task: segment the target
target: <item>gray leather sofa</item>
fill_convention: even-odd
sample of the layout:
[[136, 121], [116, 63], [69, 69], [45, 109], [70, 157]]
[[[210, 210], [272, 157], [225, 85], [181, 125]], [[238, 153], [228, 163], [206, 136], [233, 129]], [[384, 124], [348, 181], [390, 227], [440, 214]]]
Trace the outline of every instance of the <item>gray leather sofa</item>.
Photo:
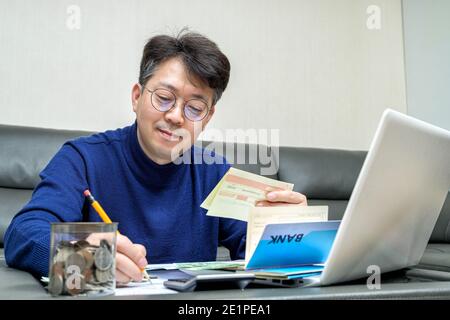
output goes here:
[[[294, 190], [306, 194], [310, 205], [329, 205], [329, 219], [340, 220], [343, 214], [367, 152], [357, 151], [307, 148], [281, 147], [277, 149], [254, 145], [203, 142], [203, 146], [214, 149], [225, 155], [234, 167], [296, 184]], [[3, 246], [3, 239], [5, 231], [13, 217], [31, 196], [33, 189], [39, 181], [39, 173], [64, 142], [75, 137], [92, 134], [90, 132], [48, 129], [4, 125], [0, 125], [0, 291], [0, 299], [9, 299], [45, 298], [46, 294], [39, 282], [27, 273], [7, 267], [4, 257]], [[221, 292], [214, 296], [198, 293], [188, 297], [194, 299], [211, 298], [226, 299], [232, 297], [240, 299], [275, 298], [291, 299], [306, 298], [393, 298], [450, 297], [450, 261], [450, 197], [448, 196], [432, 235], [429, 244], [417, 270], [416, 274], [420, 281], [415, 282], [402, 277], [386, 285], [384, 291], [370, 292], [362, 286], [342, 285], [329, 288], [311, 289], [304, 288], [300, 291], [285, 291], [293, 289], [278, 289], [282, 291], [255, 291], [247, 290], [227, 296], [226, 292]], [[227, 252], [223, 247], [218, 252], [218, 260], [227, 259]]]

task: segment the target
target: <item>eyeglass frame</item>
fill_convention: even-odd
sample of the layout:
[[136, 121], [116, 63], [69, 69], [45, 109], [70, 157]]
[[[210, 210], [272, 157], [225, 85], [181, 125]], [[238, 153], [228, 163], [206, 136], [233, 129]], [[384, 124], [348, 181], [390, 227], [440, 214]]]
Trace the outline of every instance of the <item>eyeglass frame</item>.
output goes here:
[[[150, 102], [153, 108], [158, 111], [163, 113], [168, 112], [174, 108], [176, 106], [177, 98], [176, 94], [169, 90], [165, 88], [157, 88], [153, 90], [148, 89], [145, 85], [141, 87], [144, 88], [151, 93], [150, 98]], [[186, 101], [185, 102], [183, 106], [183, 113], [186, 119], [187, 119], [192, 122], [197, 122], [201, 121], [205, 119], [209, 113], [211, 108], [208, 104], [208, 103], [201, 99], [190, 99]], [[166, 111], [162, 111], [155, 107], [153, 103], [153, 93], [158, 90], [164, 90], [171, 93], [175, 98], [173, 105], [167, 110]], [[186, 108], [187, 102], [192, 101], [192, 100], [196, 100], [204, 102], [207, 108], [207, 112], [205, 114], [201, 119], [197, 120], [193, 120], [189, 118], [186, 114]]]

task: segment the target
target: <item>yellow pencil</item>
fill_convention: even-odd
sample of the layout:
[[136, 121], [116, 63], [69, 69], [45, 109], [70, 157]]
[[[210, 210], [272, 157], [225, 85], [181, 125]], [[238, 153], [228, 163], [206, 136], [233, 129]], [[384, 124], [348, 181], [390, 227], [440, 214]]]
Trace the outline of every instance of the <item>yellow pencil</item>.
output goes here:
[[[90, 192], [89, 189], [88, 189], [83, 192], [83, 193], [88, 199], [92, 206], [99, 215], [104, 222], [107, 223], [112, 223], [111, 219], [109, 217], [101, 206], [98, 201], [95, 200], [95, 199]], [[146, 268], [141, 268], [141, 272], [143, 273], [143, 277], [147, 280], [151, 279], [150, 278], [145, 269]], [[118, 235], [119, 234], [121, 232], [117, 231]]]

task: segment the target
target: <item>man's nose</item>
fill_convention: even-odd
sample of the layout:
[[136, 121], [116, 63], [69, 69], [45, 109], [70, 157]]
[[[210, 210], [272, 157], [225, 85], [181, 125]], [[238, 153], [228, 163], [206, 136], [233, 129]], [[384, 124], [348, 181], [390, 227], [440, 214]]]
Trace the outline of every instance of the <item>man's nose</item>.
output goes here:
[[183, 111], [184, 105], [182, 101], [181, 101], [177, 103], [168, 111], [165, 114], [166, 121], [169, 121], [174, 124], [178, 126], [182, 126], [184, 122], [184, 115]]

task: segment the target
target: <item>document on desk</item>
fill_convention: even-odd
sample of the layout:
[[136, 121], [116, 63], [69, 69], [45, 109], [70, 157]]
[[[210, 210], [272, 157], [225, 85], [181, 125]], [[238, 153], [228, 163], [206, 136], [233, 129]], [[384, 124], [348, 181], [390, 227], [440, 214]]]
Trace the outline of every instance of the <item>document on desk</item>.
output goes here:
[[245, 258], [247, 264], [254, 252], [262, 236], [266, 226], [269, 224], [296, 223], [301, 222], [313, 222], [328, 221], [328, 206], [278, 206], [276, 207], [253, 207], [250, 211], [247, 225], [246, 248]]
[[237, 219], [243, 221], [247, 221], [250, 209], [255, 207], [255, 202], [266, 199], [267, 188], [274, 190], [292, 190], [294, 186], [293, 184], [272, 179], [248, 172], [240, 170], [231, 167], [229, 170], [211, 192], [200, 206], [208, 210], [207, 215], [214, 216]]
[[231, 261], [213, 261], [203, 262], [181, 263], [176, 263], [178, 269], [189, 270], [213, 270], [234, 269], [244, 267], [246, 261], [242, 260], [233, 260]]
[[163, 282], [168, 279], [159, 278], [157, 279], [151, 279], [151, 281], [135, 282], [131, 282], [122, 286], [117, 286], [115, 290], [115, 295], [118, 296], [146, 295], [169, 294], [175, 294], [179, 292], [166, 288], [163, 284]]
[[245, 260], [233, 260], [231, 261], [217, 261], [195, 262], [172, 263], [170, 264], [150, 264], [146, 266], [146, 270], [150, 272], [156, 270], [177, 270], [181, 269], [186, 270], [213, 270], [234, 269], [239, 268], [245, 265]]

